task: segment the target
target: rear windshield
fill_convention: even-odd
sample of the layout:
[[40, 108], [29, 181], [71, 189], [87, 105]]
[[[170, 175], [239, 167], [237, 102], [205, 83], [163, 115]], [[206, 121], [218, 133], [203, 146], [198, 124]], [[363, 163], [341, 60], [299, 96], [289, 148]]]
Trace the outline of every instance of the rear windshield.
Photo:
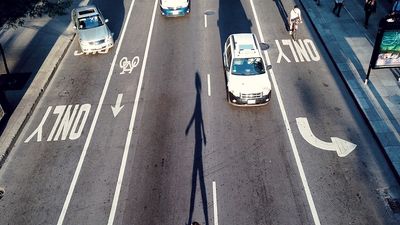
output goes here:
[[232, 70], [232, 74], [239, 75], [255, 75], [265, 73], [265, 70], [263, 62], [261, 57], [255, 57], [253, 58], [237, 58], [233, 60]]
[[79, 29], [89, 29], [101, 26], [103, 25], [103, 23], [100, 18], [99, 15], [93, 15], [93, 16], [81, 18], [79, 18]]

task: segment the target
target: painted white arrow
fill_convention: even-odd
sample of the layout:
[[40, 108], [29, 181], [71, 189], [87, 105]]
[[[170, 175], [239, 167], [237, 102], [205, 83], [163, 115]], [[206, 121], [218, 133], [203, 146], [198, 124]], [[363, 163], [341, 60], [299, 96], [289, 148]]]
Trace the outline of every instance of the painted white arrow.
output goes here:
[[342, 139], [335, 137], [331, 137], [331, 142], [326, 142], [321, 140], [314, 136], [309, 125], [307, 118], [301, 117], [300, 118], [296, 118], [296, 121], [300, 132], [303, 137], [307, 142], [316, 147], [325, 150], [332, 151], [336, 151], [339, 157], [344, 157], [346, 156], [354, 150], [357, 146], [357, 145]]
[[114, 117], [116, 117], [120, 111], [121, 111], [124, 106], [123, 104], [121, 107], [121, 103], [123, 95], [124, 94], [118, 94], [118, 95], [115, 106], [116, 107], [112, 106], [111, 107]]

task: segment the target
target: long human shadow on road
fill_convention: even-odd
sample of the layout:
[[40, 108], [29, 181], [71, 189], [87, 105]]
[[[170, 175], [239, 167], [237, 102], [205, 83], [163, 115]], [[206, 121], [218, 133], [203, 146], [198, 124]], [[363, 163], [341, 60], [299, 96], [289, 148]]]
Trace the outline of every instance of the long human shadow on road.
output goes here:
[[202, 158], [203, 142], [206, 146], [206, 138], [202, 114], [201, 99], [201, 82], [200, 77], [197, 71], [195, 75], [196, 99], [195, 106], [193, 114], [187, 126], [185, 131], [185, 135], [189, 135], [187, 134], [194, 123], [195, 137], [195, 144], [193, 165], [192, 176], [192, 185], [190, 201], [190, 207], [188, 221], [188, 225], [192, 223], [196, 193], [197, 185], [197, 178], [199, 178], [200, 187], [203, 206], [203, 210], [206, 223], [208, 225], [208, 207], [206, 187], [204, 179], [203, 161]]

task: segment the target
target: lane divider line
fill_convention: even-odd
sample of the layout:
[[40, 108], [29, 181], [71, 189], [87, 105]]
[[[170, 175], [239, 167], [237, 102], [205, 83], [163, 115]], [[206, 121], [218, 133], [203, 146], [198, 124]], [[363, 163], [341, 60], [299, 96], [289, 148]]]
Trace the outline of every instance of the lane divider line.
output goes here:
[[211, 96], [211, 85], [210, 74], [207, 74], [208, 88], [208, 96]]
[[213, 194], [213, 202], [214, 218], [214, 225], [218, 225], [218, 217], [217, 200], [216, 183], [215, 181], [212, 182]]
[[[133, 134], [138, 105], [142, 88], [144, 77], [145, 70], [147, 62], [148, 54], [152, 36], [158, 0], [155, 0], [154, 5], [151, 23], [150, 25], [143, 61], [141, 70], [137, 89], [130, 121], [129, 128], [127, 135], [123, 156], [120, 169], [115, 191], [113, 199], [112, 207], [109, 216], [108, 225], [112, 225], [114, 221], [116, 211], [118, 204], [119, 197], [121, 189], [125, 171], [129, 150], [130, 145]], [[135, 154], [135, 149], [134, 147], [132, 161]]]
[[206, 29], [207, 27], [207, 14], [204, 14], [204, 25]]
[[121, 37], [116, 50], [106, 81], [104, 85], [100, 99], [91, 125], [81, 155], [76, 169], [71, 183], [61, 212], [58, 220], [57, 225], [62, 225], [68, 208], [75, 188], [78, 179], [80, 174], [80, 172], [88, 150], [100, 112], [102, 108], [106, 93], [108, 89], [113, 73], [116, 62], [124, 37], [127, 26], [134, 6], [135, 0], [133, 0], [131, 3], [126, 20], [126, 21], [122, 30]]
[[[274, 85], [276, 94], [284, 122], [289, 139], [298, 169], [302, 182], [303, 186], [307, 199], [315, 225], [320, 225], [320, 221], [313, 199], [305, 174], [294, 138], [288, 119], [286, 111], [283, 102], [276, 79], [274, 73], [272, 69], [269, 70]], [[250, 0], [250, 2], [252, 9], [256, 22], [257, 29], [260, 37], [260, 41], [265, 44], [262, 31], [259, 22], [258, 17], [254, 5], [253, 0]], [[264, 51], [266, 59], [268, 65], [272, 65], [267, 51]]]

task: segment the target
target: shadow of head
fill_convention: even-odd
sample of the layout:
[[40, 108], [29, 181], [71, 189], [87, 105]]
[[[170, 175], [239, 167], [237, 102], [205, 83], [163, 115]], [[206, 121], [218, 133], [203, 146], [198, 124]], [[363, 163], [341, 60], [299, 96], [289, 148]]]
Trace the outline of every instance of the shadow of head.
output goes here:
[[202, 85], [201, 82], [200, 76], [198, 72], [196, 72], [195, 79], [195, 84], [197, 92], [201, 92]]

